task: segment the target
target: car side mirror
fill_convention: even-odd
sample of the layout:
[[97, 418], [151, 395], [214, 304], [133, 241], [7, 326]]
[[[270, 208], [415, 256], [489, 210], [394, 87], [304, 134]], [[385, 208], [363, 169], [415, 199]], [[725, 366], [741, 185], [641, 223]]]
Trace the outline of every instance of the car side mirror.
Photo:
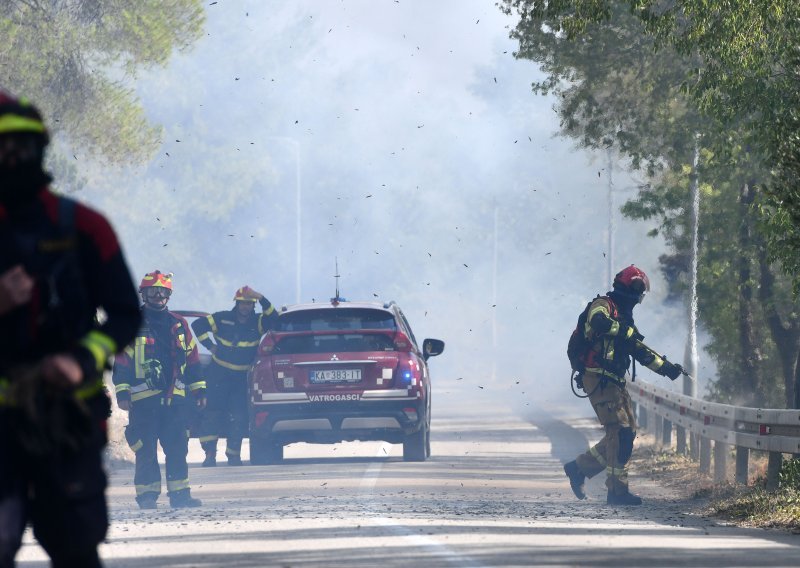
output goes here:
[[426, 361], [430, 357], [431, 357], [440, 355], [444, 350], [445, 345], [444, 341], [439, 340], [435, 339], [426, 338], [423, 343], [423, 356]]

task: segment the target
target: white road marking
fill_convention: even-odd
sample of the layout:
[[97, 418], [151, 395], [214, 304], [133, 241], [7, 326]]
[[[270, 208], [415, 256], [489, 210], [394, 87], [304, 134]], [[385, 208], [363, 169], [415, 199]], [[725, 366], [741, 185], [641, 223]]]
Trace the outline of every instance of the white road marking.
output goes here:
[[[373, 524], [387, 528], [414, 546], [455, 566], [473, 568], [487, 568], [483, 564], [468, 556], [462, 555], [435, 539], [427, 536], [418, 534], [396, 520], [380, 515], [373, 504], [373, 492], [383, 466], [383, 462], [379, 462], [369, 465], [360, 483], [360, 496], [367, 506], [367, 511], [374, 515], [366, 518]], [[383, 457], [390, 454], [392, 445], [384, 442], [379, 445], [375, 457]]]

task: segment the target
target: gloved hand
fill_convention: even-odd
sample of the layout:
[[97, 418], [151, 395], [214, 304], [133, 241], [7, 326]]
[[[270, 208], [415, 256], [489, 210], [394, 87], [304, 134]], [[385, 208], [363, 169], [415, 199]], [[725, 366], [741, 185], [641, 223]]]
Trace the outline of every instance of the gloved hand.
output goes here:
[[618, 332], [618, 336], [626, 339], [631, 342], [640, 341], [644, 340], [644, 336], [637, 331], [634, 327], [626, 324], [621, 324]]
[[583, 381], [583, 374], [582, 372], [575, 375], [575, 383], [577, 388], [585, 391], [585, 389]]
[[683, 368], [679, 364], [674, 364], [666, 360], [660, 370], [663, 375], [669, 378], [674, 381], [684, 372]]

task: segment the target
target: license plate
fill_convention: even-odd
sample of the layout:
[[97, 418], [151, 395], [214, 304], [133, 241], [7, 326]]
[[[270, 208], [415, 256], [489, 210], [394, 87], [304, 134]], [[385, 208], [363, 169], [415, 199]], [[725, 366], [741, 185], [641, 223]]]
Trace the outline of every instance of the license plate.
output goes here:
[[318, 384], [343, 383], [353, 383], [361, 381], [361, 369], [336, 369], [334, 370], [315, 370], [309, 372], [309, 378], [311, 383]]

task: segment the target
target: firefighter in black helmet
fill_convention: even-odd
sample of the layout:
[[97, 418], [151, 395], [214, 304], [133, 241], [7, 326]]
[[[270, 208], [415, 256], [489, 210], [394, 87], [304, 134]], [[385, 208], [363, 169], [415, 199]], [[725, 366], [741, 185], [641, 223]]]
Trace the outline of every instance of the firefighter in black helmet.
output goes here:
[[[102, 214], [49, 190], [50, 176], [43, 171], [43, 154], [49, 138], [40, 114], [31, 104], [0, 91], [0, 568], [12, 567], [27, 522], [32, 523], [34, 534], [56, 567], [100, 567], [97, 547], [107, 532], [108, 520], [105, 497], [106, 478], [101, 457], [106, 442], [105, 423], [111, 406], [101, 378], [110, 358], [132, 340], [140, 321], [135, 290], [114, 231]], [[100, 307], [106, 315], [102, 324], [95, 317]]]
[[605, 432], [604, 437], [587, 451], [565, 465], [564, 469], [569, 479], [572, 490], [579, 499], [585, 499], [584, 481], [605, 470], [607, 474], [607, 503], [617, 505], [641, 505], [642, 499], [629, 491], [626, 465], [632, 453], [636, 430], [636, 422], [629, 393], [626, 389], [626, 375], [632, 358], [657, 373], [675, 380], [684, 370], [678, 365], [674, 365], [642, 343], [643, 337], [638, 331], [634, 323], [632, 311], [643, 299], [650, 288], [649, 278], [641, 269], [631, 265], [615, 275], [612, 291], [595, 299], [588, 308], [584, 333], [591, 346], [585, 358], [585, 370], [582, 377], [584, 389]]

